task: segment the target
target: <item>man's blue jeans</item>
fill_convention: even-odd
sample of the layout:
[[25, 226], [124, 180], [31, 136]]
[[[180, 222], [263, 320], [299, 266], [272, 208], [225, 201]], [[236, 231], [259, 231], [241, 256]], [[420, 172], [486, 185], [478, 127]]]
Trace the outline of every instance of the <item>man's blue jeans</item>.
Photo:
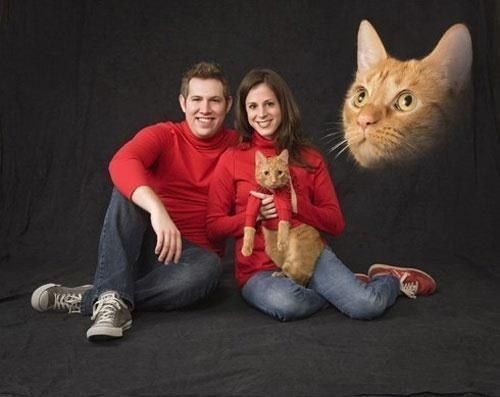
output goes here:
[[151, 227], [148, 213], [134, 204], [114, 189], [109, 204], [101, 233], [98, 252], [98, 262], [94, 280], [93, 288], [84, 294], [82, 304], [82, 314], [91, 315], [93, 304], [100, 294], [107, 290], [114, 290], [133, 308], [140, 310], [171, 310], [189, 305], [205, 297], [217, 286], [222, 270], [220, 259], [217, 254], [182, 239], [182, 254], [179, 262], [166, 265], [158, 260], [154, 252], [156, 237]]
[[329, 248], [325, 248], [318, 259], [315, 270], [307, 288], [300, 285], [285, 277], [272, 277], [272, 271], [261, 271], [252, 276], [242, 288], [242, 295], [248, 303], [265, 313], [282, 321], [289, 321], [307, 317], [323, 308], [332, 305], [351, 318], [367, 320], [375, 318], [379, 316], [396, 301], [400, 291], [399, 280], [393, 276], [380, 276], [372, 280], [367, 284], [357, 280], [353, 272], [346, 267]]

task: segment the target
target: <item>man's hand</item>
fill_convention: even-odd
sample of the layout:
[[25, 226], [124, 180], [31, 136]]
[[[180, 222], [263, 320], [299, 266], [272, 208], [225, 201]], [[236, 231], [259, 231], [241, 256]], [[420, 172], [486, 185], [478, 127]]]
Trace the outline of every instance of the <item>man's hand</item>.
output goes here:
[[170, 262], [178, 263], [182, 252], [182, 245], [181, 234], [174, 223], [160, 199], [150, 187], [146, 186], [140, 186], [134, 192], [131, 198], [134, 203], [150, 213], [152, 227], [157, 237], [157, 241], [154, 254], [158, 255], [158, 260], [166, 264]]
[[271, 219], [277, 217], [277, 211], [275, 206], [274, 199], [273, 195], [266, 194], [254, 191], [250, 191], [250, 194], [255, 197], [261, 199], [261, 203], [259, 215], [257, 220], [266, 219]]
[[151, 213], [151, 224], [157, 236], [157, 241], [155, 249], [155, 254], [158, 255], [158, 260], [167, 264], [172, 261], [176, 264], [179, 260], [182, 252], [182, 244], [181, 235], [175, 224], [166, 211], [157, 211]]

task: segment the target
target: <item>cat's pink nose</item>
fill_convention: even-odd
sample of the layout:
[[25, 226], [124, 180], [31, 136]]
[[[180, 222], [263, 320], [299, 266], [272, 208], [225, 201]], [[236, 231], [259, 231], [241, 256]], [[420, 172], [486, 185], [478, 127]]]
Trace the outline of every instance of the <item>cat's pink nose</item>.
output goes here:
[[361, 112], [357, 118], [357, 124], [361, 127], [364, 132], [368, 126], [375, 124], [380, 120], [380, 116], [375, 112]]

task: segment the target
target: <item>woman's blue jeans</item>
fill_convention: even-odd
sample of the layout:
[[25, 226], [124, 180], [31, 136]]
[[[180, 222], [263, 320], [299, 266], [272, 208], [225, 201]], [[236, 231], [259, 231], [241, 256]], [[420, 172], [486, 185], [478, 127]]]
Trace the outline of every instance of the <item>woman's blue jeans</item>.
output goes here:
[[307, 287], [302, 286], [285, 277], [272, 277], [272, 271], [261, 271], [252, 276], [242, 288], [242, 295], [248, 303], [265, 313], [281, 321], [289, 321], [307, 317], [323, 308], [332, 305], [351, 318], [367, 320], [375, 318], [379, 316], [396, 301], [400, 291], [399, 280], [393, 276], [380, 276], [366, 283], [357, 280], [353, 272], [346, 267], [329, 248], [325, 248], [317, 261], [315, 270]]
[[151, 226], [148, 213], [127, 199], [114, 188], [106, 214], [100, 238], [98, 253], [98, 262], [94, 280], [93, 288], [84, 294], [82, 302], [82, 314], [92, 315], [92, 306], [100, 294], [108, 290], [116, 291], [133, 308], [140, 310], [171, 310], [189, 305], [205, 297], [217, 286], [222, 270], [219, 256], [186, 240], [182, 239], [182, 254], [178, 263], [165, 264], [159, 261], [154, 253], [156, 238]]

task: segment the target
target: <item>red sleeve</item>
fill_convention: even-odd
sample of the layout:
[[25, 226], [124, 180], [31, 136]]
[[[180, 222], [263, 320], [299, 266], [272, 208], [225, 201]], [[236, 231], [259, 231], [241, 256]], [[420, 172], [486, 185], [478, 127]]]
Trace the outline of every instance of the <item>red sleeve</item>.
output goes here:
[[256, 222], [261, 204], [261, 200], [251, 195], [249, 195], [246, 209], [245, 218], [245, 226], [249, 226], [255, 228]]
[[151, 167], [165, 149], [165, 147], [169, 147], [169, 135], [165, 129], [165, 124], [158, 124], [144, 128], [140, 131], [129, 141], [116, 152], [109, 165], [109, 170], [113, 183], [122, 194], [129, 198], [138, 186], [148, 185], [147, 169]]
[[304, 223], [308, 224], [315, 227], [320, 230], [335, 236], [341, 233], [344, 228], [345, 224], [336, 193], [331, 179], [325, 164], [322, 159], [319, 166], [314, 173], [314, 178], [313, 195], [311, 199], [305, 194], [301, 194], [297, 191], [297, 219]]
[[274, 193], [274, 200], [279, 220], [291, 221], [292, 217], [291, 200], [290, 191], [287, 187], [287, 189], [283, 189], [279, 191]]
[[210, 185], [207, 207], [207, 226], [208, 238], [214, 242], [222, 240], [229, 236], [236, 237], [242, 237], [244, 228], [245, 216], [245, 211], [238, 214], [234, 214], [234, 198], [236, 194], [234, 182], [234, 152], [230, 149], [221, 156], [214, 173]]

